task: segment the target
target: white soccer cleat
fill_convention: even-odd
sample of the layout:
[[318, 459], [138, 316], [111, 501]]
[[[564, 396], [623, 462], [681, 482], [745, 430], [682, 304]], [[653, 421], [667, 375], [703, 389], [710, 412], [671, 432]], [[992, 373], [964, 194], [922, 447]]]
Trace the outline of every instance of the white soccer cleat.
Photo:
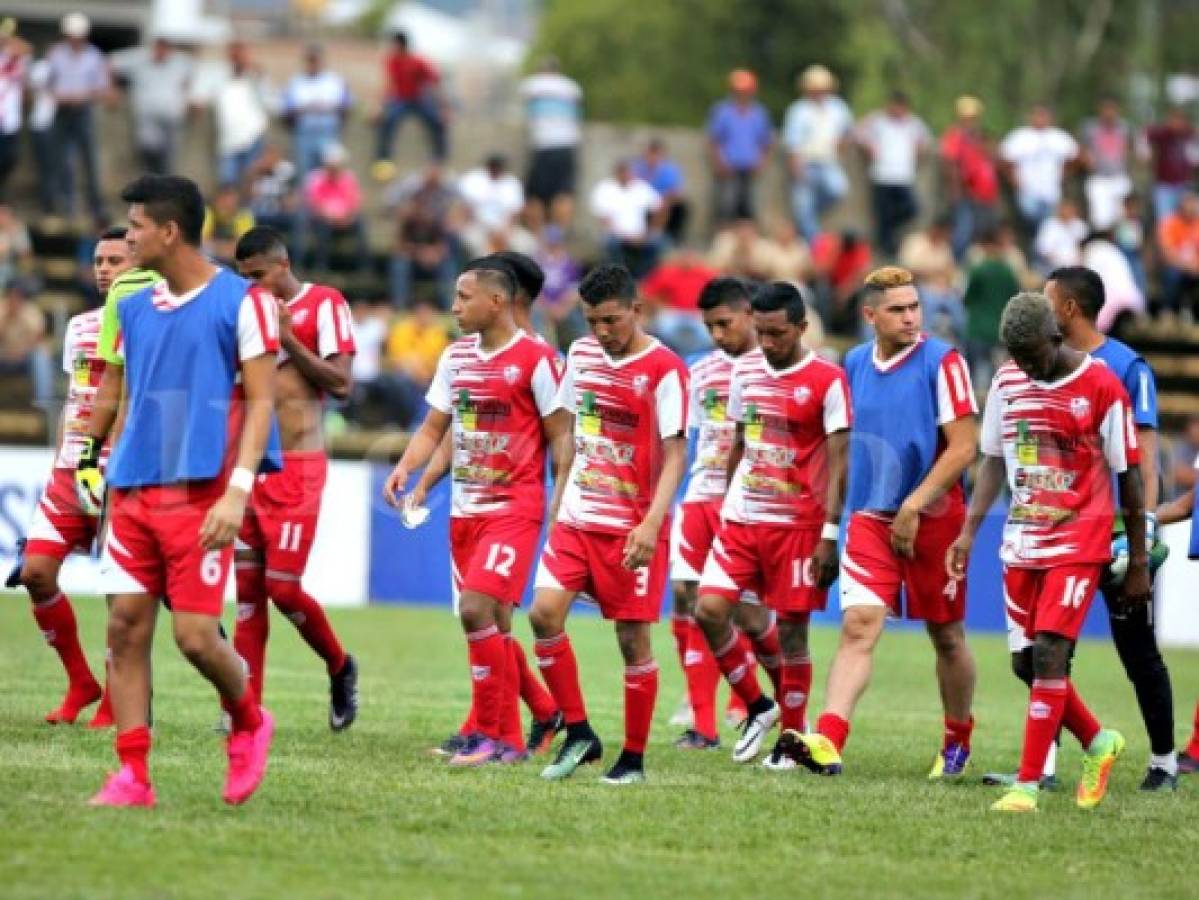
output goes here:
[[735, 763], [752, 762], [759, 754], [765, 737], [778, 721], [781, 713], [779, 705], [771, 700], [769, 708], [757, 714], [749, 713], [742, 725], [742, 734], [734, 746], [732, 758]]

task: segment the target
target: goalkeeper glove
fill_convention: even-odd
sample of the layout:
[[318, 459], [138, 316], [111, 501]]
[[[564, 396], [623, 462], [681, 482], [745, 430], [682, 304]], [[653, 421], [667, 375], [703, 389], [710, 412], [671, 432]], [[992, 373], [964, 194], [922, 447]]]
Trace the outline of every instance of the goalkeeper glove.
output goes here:
[[[1148, 512], [1145, 516], [1146, 541], [1149, 551], [1149, 569], [1151, 576], [1159, 569], [1169, 555], [1169, 546], [1158, 540], [1158, 525], [1156, 515]], [[1126, 575], [1129, 562], [1129, 545], [1126, 533], [1122, 532], [1113, 537], [1111, 548], [1112, 560], [1108, 567], [1109, 576], [1114, 584], [1122, 584]]]
[[92, 437], [86, 437], [80, 454], [75, 473], [75, 485], [77, 497], [81, 506], [86, 513], [92, 516], [99, 516], [104, 498], [104, 479], [99, 468], [99, 462], [102, 442]]

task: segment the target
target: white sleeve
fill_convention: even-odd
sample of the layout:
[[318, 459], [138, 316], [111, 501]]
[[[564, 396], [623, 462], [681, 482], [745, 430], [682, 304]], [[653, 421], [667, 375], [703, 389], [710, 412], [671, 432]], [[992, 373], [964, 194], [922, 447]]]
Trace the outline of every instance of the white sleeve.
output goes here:
[[576, 414], [577, 409], [574, 383], [575, 375], [573, 358], [568, 356], [561, 381], [558, 388], [558, 406], [567, 410], [572, 416]]
[[699, 418], [698, 410], [702, 408], [701, 401], [698, 392], [697, 382], [692, 372], [688, 386], [688, 402], [686, 420], [687, 418], [686, 427], [688, 432], [699, 428], [701, 424]]
[[318, 354], [322, 359], [337, 355], [341, 350], [341, 343], [339, 339], [338, 324], [335, 320], [334, 302], [331, 298], [322, 302], [318, 308], [317, 319], [317, 348]]
[[452, 345], [444, 350], [440, 356], [436, 370], [425, 397], [429, 406], [445, 414], [451, 414], [453, 409], [452, 378], [449, 365], [449, 357]]
[[238, 318], [238, 345], [239, 361], [245, 361], [269, 353], [277, 352], [279, 348], [278, 320], [273, 298], [262, 291], [251, 291], [242, 298]]
[[662, 201], [661, 197], [655, 189], [651, 186], [644, 182], [644, 189], [643, 193], [645, 198], [646, 205], [651, 212], [656, 212], [662, 207]]
[[531, 386], [535, 404], [540, 415], [544, 418], [561, 408], [558, 379], [555, 374], [552, 362], [547, 358], [542, 358], [535, 367], [531, 380]]
[[1000, 458], [1004, 457], [1002, 435], [1002, 414], [1003, 400], [998, 390], [993, 384], [986, 399], [983, 419], [980, 436], [980, 448], [983, 454]]
[[823, 421], [825, 434], [829, 434], [849, 429], [848, 405], [844, 387], [844, 382], [839, 378], [832, 381], [827, 390], [823, 402]]
[[660, 380], [655, 390], [656, 410], [660, 437], [669, 438], [684, 433], [686, 401], [683, 385], [678, 370], [671, 370]]
[[73, 376], [73, 363], [75, 336], [75, 323], [73, 319], [68, 323], [64, 337], [62, 357], [62, 366], [63, 372], [69, 376]]
[[742, 422], [743, 410], [743, 393], [741, 381], [738, 377], [735, 369], [733, 375], [730, 381], [730, 391], [729, 398], [726, 410], [726, 416], [731, 421], [738, 422]]
[[978, 411], [970, 378], [968, 368], [959, 354], [951, 353], [946, 356], [939, 368], [937, 382], [937, 407], [938, 425], [943, 425], [969, 415], [976, 415]]
[[1110, 405], [1101, 422], [1099, 430], [1105, 458], [1112, 472], [1119, 474], [1128, 470], [1128, 450], [1135, 445], [1135, 431], [1131, 426], [1131, 417], [1129, 411], [1121, 400], [1116, 400]]

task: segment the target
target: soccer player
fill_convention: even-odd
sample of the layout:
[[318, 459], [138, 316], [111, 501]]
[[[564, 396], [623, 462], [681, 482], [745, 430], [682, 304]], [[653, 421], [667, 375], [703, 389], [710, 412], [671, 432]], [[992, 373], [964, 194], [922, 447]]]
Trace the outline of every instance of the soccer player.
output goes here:
[[[703, 288], [698, 304], [716, 349], [691, 365], [687, 428], [698, 432], [696, 452], [686, 492], [672, 523], [671, 546], [671, 578], [675, 585], [675, 607], [670, 626], [687, 686], [691, 726], [674, 744], [681, 749], [714, 749], [720, 746], [716, 721], [716, 692], [721, 673], [705, 636], [694, 617], [700, 574], [720, 524], [720, 509], [727, 491], [728, 458], [736, 436], [736, 424], [728, 415], [730, 379], [736, 360], [758, 347], [750, 301], [755, 285], [738, 277], [716, 277]], [[759, 605], [744, 601], [735, 607], [735, 618], [758, 658], [766, 666], [776, 691], [781, 654], [774, 612]], [[747, 713], [735, 691], [731, 696], [731, 705], [743, 722]], [[756, 680], [752, 662], [746, 672]]]
[[162, 274], [164, 281], [122, 300], [115, 348], [124, 355], [128, 405], [126, 421], [105, 474], [111, 487], [109, 525], [101, 566], [104, 585], [113, 598], [109, 619], [112, 703], [117, 725], [116, 750], [121, 766], [90, 802], [100, 806], [155, 806], [148, 765], [151, 737], [146, 721], [150, 690], [150, 650], [160, 595], [171, 597], [175, 641], [185, 656], [217, 690], [232, 716], [232, 731], [227, 740], [228, 771], [222, 798], [230, 805], [245, 802], [258, 787], [265, 771], [274, 725], [271, 715], [256, 702], [236, 652], [219, 634], [218, 623], [236, 535], [259, 467], [272, 472], [280, 467], [277, 435], [272, 422], [277, 322], [273, 299], [236, 275], [212, 265], [199, 250], [205, 206], [198, 188], [191, 180], [174, 176], [144, 176], [127, 185], [121, 199], [130, 204], [128, 238], [135, 261]]
[[[777, 282], [759, 288], [752, 300], [754, 328], [761, 346], [738, 359], [731, 376], [728, 415], [737, 425], [729, 460], [728, 492], [721, 511], [721, 525], [702, 572], [697, 615], [722, 672], [749, 710], [732, 757], [738, 763], [755, 759], [765, 735], [781, 715], [783, 727], [797, 734], [804, 730], [812, 670], [808, 647], [809, 614], [824, 609], [828, 588], [837, 576], [837, 546], [845, 487], [850, 419], [848, 389], [844, 372], [801, 345], [807, 322], [802, 296], [792, 284]], [[747, 589], [761, 596], [766, 606], [778, 614], [782, 657], [779, 704], [765, 698], [747, 664], [747, 641], [731, 626], [732, 610]], [[798, 760], [778, 745], [764, 764], [775, 771], [797, 768]]]
[[337, 289], [299, 281], [293, 271], [283, 237], [272, 229], [259, 226], [248, 231], [238, 242], [234, 252], [240, 274], [274, 296], [278, 312], [280, 350], [275, 381], [275, 407], [283, 453], [283, 470], [257, 479], [237, 542], [235, 557], [238, 609], [233, 646], [249, 667], [250, 684], [257, 702], [261, 703], [265, 678], [265, 655], [270, 622], [268, 596], [325, 663], [330, 682], [329, 726], [338, 732], [353, 724], [358, 708], [356, 659], [344, 650], [320, 603], [303, 589], [302, 580], [315, 537], [328, 466], [322, 430], [324, 394], [345, 400], [351, 389], [350, 367], [355, 350], [348, 304]]
[[539, 668], [565, 718], [567, 734], [553, 763], [540, 774], [553, 781], [570, 776], [581, 764], [601, 760], [602, 744], [588, 722], [575, 656], [565, 626], [571, 606], [581, 591], [593, 597], [605, 619], [613, 620], [624, 665], [625, 740], [622, 753], [603, 778], [609, 784], [627, 784], [645, 781], [643, 759], [658, 690], [658, 669], [651, 650], [651, 625], [658, 620], [668, 573], [668, 516], [686, 466], [686, 368], [678, 357], [640, 327], [641, 304], [632, 275], [623, 265], [598, 265], [580, 282], [579, 291], [592, 335], [575, 341], [569, 351], [561, 389], [562, 405], [574, 415], [575, 454], [559, 512], [552, 524], [536, 576], [536, 596], [530, 616]]
[[[531, 755], [543, 754], [549, 749], [555, 736], [564, 726], [562, 716], [549, 692], [530, 666], [524, 648], [516, 637], [506, 630], [511, 647], [517, 675], [520, 698], [529, 709], [531, 716], [529, 734], [524, 744]], [[512, 312], [515, 324], [535, 341], [545, 343], [534, 327], [531, 318], [532, 305], [540, 294], [545, 280], [545, 274], [537, 262], [524, 254], [513, 251], [502, 251], [485, 258], [510, 267], [517, 286]], [[409, 495], [412, 506], [423, 506], [429, 492], [450, 471], [452, 455], [452, 437], [448, 432]], [[473, 706], [457, 731], [431, 751], [436, 755], [452, 757], [461, 749], [470, 735], [477, 732]]]
[[1111, 557], [1111, 532], [1116, 508], [1111, 476], [1118, 478], [1131, 554], [1121, 602], [1132, 606], [1152, 602], [1138, 448], [1126, 391], [1111, 370], [1085, 353], [1066, 346], [1049, 300], [1042, 294], [1022, 293], [1009, 300], [1000, 323], [1000, 338], [1013, 359], [998, 370], [987, 398], [982, 435], [983, 458], [965, 527], [946, 555], [946, 574], [964, 575], [972, 543], [1006, 476], [1012, 499], [1000, 549], [1006, 609], [1032, 643], [1033, 677], [1017, 783], [990, 808], [998, 812], [1036, 811], [1038, 786], [1049, 747], [1063, 724], [1086, 750], [1075, 802], [1081, 808], [1095, 808], [1106, 794], [1111, 768], [1126, 743], [1118, 732], [1103, 729], [1077, 693], [1068, 675], [1069, 661], [1085, 617]]
[[958, 777], [964, 771], [970, 752], [975, 664], [965, 639], [965, 582], [948, 577], [942, 560], [961, 528], [965, 513], [963, 474], [974, 458], [977, 446], [976, 406], [965, 362], [950, 345], [921, 333], [921, 305], [911, 272], [898, 267], [884, 267], [868, 275], [863, 288], [864, 316], [876, 338], [851, 350], [844, 359], [853, 406], [846, 508], [849, 516], [840, 569], [840, 595], [843, 618], [840, 642], [829, 673], [825, 707], [814, 734], [800, 735], [786, 730], [781, 739], [811, 771], [839, 775], [852, 712], [870, 680], [873, 653], [889, 614], [924, 621], [936, 654], [936, 674], [944, 715], [943, 741], [929, 777], [933, 780]]
[[516, 327], [512, 310], [517, 287], [509, 266], [490, 258], [470, 262], [458, 280], [453, 312], [466, 337], [444, 350], [427, 397], [430, 411], [386, 481], [383, 494], [388, 502], [399, 507], [411, 472], [428, 463], [452, 422], [454, 458], [450, 541], [457, 606], [467, 641], [472, 681], [472, 705], [475, 730], [448, 761], [455, 768], [522, 761], [526, 756], [517, 707], [517, 662], [510, 638], [511, 607], [519, 604], [536, 551], [545, 514], [544, 479], [547, 446], [551, 451], [556, 486], [550, 509], [556, 511], [570, 454], [570, 418], [558, 397], [559, 382], [553, 349]]
[[[66, 556], [74, 550], [89, 550], [95, 538], [99, 518], [81, 505], [75, 493], [74, 469], [86, 442], [86, 431], [105, 364], [97, 351], [102, 308], [82, 312], [68, 321], [64, 337], [63, 367], [70, 380], [59, 430], [59, 441], [50, 478], [37, 507], [24, 547], [24, 562], [19, 571], [19, 581], [30, 593], [33, 615], [48, 644], [57, 651], [68, 677], [68, 689], [60, 705], [44, 717], [50, 724], [72, 724], [82, 710], [98, 699], [102, 700], [87, 727], [96, 729], [110, 727], [113, 722], [108, 693], [102, 692], [89, 667], [78, 637], [77, 624], [69, 598], [59, 589], [58, 576]], [[132, 266], [125, 228], [111, 228], [101, 234], [94, 250], [93, 267], [97, 290], [104, 297], [115, 279]], [[107, 451], [96, 458], [100, 467], [106, 462]]]
[[[1045, 289], [1067, 346], [1090, 354], [1105, 363], [1121, 382], [1129, 395], [1140, 455], [1139, 463], [1145, 510], [1156, 510], [1159, 498], [1156, 385], [1153, 372], [1145, 360], [1124, 343], [1103, 334], [1095, 324], [1105, 301], [1104, 283], [1096, 272], [1084, 267], [1064, 267], [1050, 273]], [[1107, 608], [1112, 637], [1125, 672], [1133, 686], [1150, 742], [1150, 760], [1140, 788], [1149, 791], [1177, 789], [1178, 764], [1174, 744], [1173, 698], [1169, 673], [1155, 638], [1152, 604], [1128, 604], [1121, 598], [1122, 589], [1105, 574], [1101, 588]], [[1157, 518], [1149, 511], [1145, 523], [1147, 537], [1151, 545], [1157, 541]], [[1021, 669], [1028, 673], [1032, 662], [1029, 650]]]

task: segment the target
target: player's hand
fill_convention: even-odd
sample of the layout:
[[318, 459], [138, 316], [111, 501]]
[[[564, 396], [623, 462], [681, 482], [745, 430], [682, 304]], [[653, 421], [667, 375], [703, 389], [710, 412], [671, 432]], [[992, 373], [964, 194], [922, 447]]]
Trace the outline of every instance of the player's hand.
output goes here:
[[657, 544], [660, 526], [647, 520], [642, 522], [631, 530], [627, 537], [623, 553], [622, 562], [623, 567], [628, 570], [635, 570], [643, 567], [649, 563]]
[[428, 493], [428, 489], [421, 478], [408, 494], [408, 502], [410, 506], [417, 507], [421, 507], [426, 505]]
[[383, 495], [385, 500], [389, 505], [398, 510], [402, 508], [403, 500], [410, 474], [406, 468], [397, 463], [387, 478], [383, 488]]
[[946, 552], [945, 565], [948, 576], [956, 581], [965, 578], [970, 553], [972, 548], [973, 538], [968, 532], [963, 531]]
[[275, 306], [277, 311], [278, 321], [278, 328], [280, 344], [289, 343], [293, 340], [294, 336], [292, 328], [292, 316], [287, 306], [287, 304], [281, 301], [276, 301]]
[[89, 516], [98, 517], [101, 512], [104, 494], [104, 479], [99, 467], [99, 461], [101, 442], [88, 436], [84, 441], [74, 477], [75, 489], [80, 506]]
[[1152, 602], [1152, 590], [1150, 574], [1147, 560], [1134, 561], [1130, 559], [1126, 576], [1123, 585], [1123, 602], [1130, 607], [1134, 607]]
[[817, 587], [821, 589], [827, 589], [837, 577], [839, 572], [838, 561], [837, 542], [829, 539], [821, 539], [818, 544], [810, 560], [811, 572]]
[[894, 551], [901, 556], [907, 558], [914, 558], [914, 547], [919, 527], [919, 510], [905, 503], [899, 509], [891, 525], [890, 532], [890, 542]]
[[240, 530], [243, 521], [249, 494], [235, 487], [228, 487], [220, 499], [209, 509], [200, 531], [200, 542], [202, 547], [207, 550], [221, 549], [230, 545]]

